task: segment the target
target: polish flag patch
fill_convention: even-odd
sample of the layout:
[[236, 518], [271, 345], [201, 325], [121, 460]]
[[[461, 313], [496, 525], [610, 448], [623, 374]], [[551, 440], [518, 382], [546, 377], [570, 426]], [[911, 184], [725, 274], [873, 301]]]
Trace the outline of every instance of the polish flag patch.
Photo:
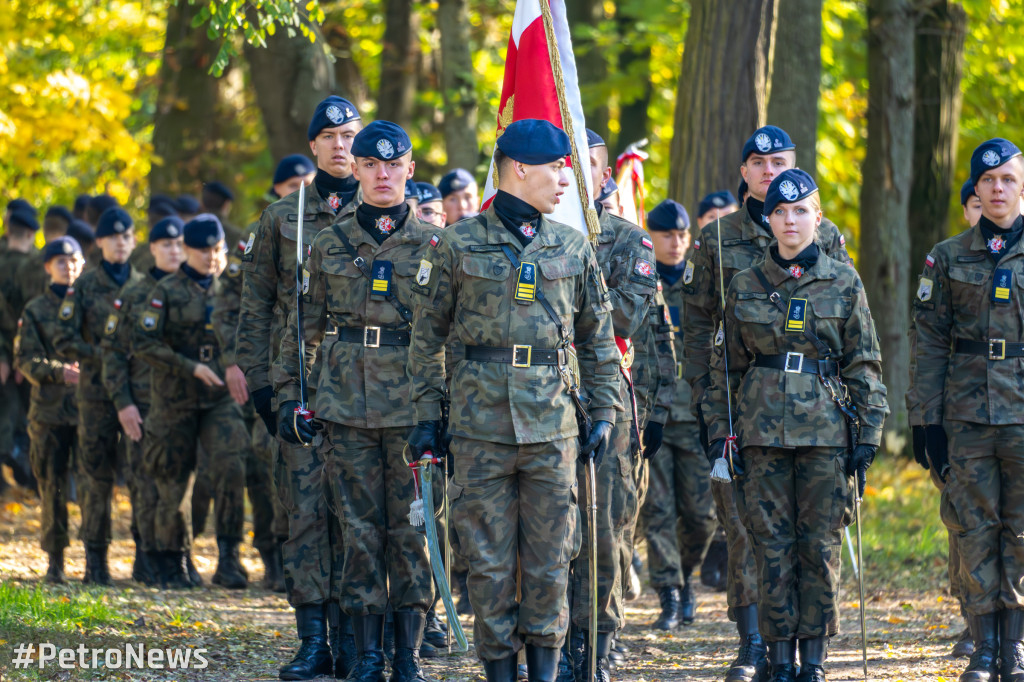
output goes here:
[[114, 303], [113, 304], [116, 310], [120, 310], [121, 306], [122, 308], [122, 303], [121, 299], [115, 299]]
[[701, 242], [699, 240], [695, 240], [693, 244], [693, 245], [694, 250], [700, 251], [699, 250], [701, 246]]
[[932, 268], [933, 268], [935, 264], [935, 260], [933, 256], [930, 254], [926, 256], [926, 258], [925, 263], [927, 267]]
[[158, 309], [162, 309], [164, 306], [162, 300], [156, 299], [152, 299], [151, 302], [151, 306]]
[[642, 244], [647, 248], [653, 248], [653, 242], [648, 238], [643, 236], [642, 240]]
[[437, 246], [440, 240], [440, 238], [438, 234], [433, 234], [429, 242], [431, 246]]

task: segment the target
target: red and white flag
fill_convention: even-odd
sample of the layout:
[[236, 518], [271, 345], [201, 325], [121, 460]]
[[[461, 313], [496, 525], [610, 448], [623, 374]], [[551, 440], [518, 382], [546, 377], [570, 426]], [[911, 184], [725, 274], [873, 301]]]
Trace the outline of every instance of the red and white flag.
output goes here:
[[617, 158], [616, 165], [618, 191], [620, 210], [620, 216], [645, 229], [646, 216], [644, 202], [645, 195], [644, 184], [643, 162], [647, 160], [648, 154], [640, 149], [646, 143], [646, 139], [631, 145]]
[[[571, 121], [589, 205], [592, 195], [585, 121], [564, 0], [518, 0], [508, 46], [503, 84], [498, 113], [497, 138], [514, 121], [531, 118], [544, 119], [565, 131], [553, 63], [555, 49], [549, 42], [540, 2], [548, 3], [551, 13], [552, 32], [560, 61], [564, 84], [564, 96]], [[570, 183], [550, 218], [588, 233], [584, 212], [572, 169], [568, 167], [567, 172]], [[496, 194], [493, 157], [483, 192], [482, 209], [486, 209]]]

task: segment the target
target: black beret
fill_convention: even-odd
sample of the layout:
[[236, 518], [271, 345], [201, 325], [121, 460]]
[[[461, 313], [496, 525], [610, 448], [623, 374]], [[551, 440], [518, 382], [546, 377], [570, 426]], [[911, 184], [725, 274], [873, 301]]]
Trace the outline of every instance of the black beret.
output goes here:
[[795, 149], [795, 145], [785, 131], [775, 126], [768, 125], [762, 127], [755, 131], [743, 146], [741, 162], [745, 162], [751, 154], [756, 153], [765, 155]]
[[26, 200], [22, 198], [15, 198], [7, 203], [6, 210], [13, 213], [15, 211], [23, 211], [31, 213], [34, 217], [38, 215], [37, 209]]
[[54, 216], [61, 218], [70, 224], [74, 218], [72, 214], [65, 206], [59, 205], [55, 205], [50, 207], [49, 207], [45, 215], [47, 218]]
[[219, 242], [225, 239], [225, 234], [221, 222], [214, 214], [204, 213], [197, 216], [184, 225], [184, 241], [187, 246], [198, 249], [203, 249], [215, 246]]
[[307, 131], [309, 140], [315, 139], [323, 129], [340, 126], [352, 121], [360, 119], [360, 114], [354, 105], [346, 99], [336, 96], [329, 96], [317, 105]]
[[972, 196], [976, 196], [975, 184], [970, 178], [963, 183], [960, 192], [960, 197], [961, 205], [965, 206], [968, 201]]
[[153, 216], [164, 218], [178, 215], [178, 207], [174, 200], [169, 197], [162, 195], [157, 195], [151, 198], [148, 211]]
[[606, 146], [606, 143], [601, 136], [591, 129], [587, 128], [586, 132], [588, 147], [591, 148], [599, 146]]
[[682, 230], [688, 229], [690, 225], [690, 220], [687, 212], [681, 204], [671, 199], [666, 199], [657, 206], [648, 214], [646, 228], [650, 231], [659, 231]]
[[183, 194], [178, 197], [175, 201], [179, 214], [194, 215], [198, 213], [201, 209], [199, 201], [191, 195]]
[[419, 190], [416, 182], [410, 178], [405, 181], [405, 198], [408, 199], [420, 200]]
[[159, 221], [151, 228], [148, 238], [149, 243], [164, 239], [175, 239], [183, 236], [184, 230], [184, 222], [178, 216], [170, 216]]
[[617, 184], [613, 178], [608, 178], [608, 179], [601, 188], [596, 201], [601, 201], [611, 196], [619, 191]]
[[550, 163], [566, 157], [571, 153], [570, 139], [566, 133], [545, 119], [521, 119], [510, 124], [498, 139], [496, 145], [505, 155], [514, 160], [529, 165], [540, 165]]
[[33, 231], [39, 230], [40, 225], [34, 213], [22, 208], [18, 208], [11, 212], [8, 221], [9, 225], [19, 227]]
[[286, 181], [298, 176], [306, 175], [316, 171], [316, 167], [309, 158], [301, 154], [293, 154], [283, 158], [278, 164], [273, 177], [272, 184], [278, 184]]
[[91, 199], [91, 195], [85, 194], [81, 194], [76, 197], [73, 207], [74, 212], [84, 212], [88, 206]]
[[351, 151], [352, 157], [373, 158], [386, 161], [403, 156], [412, 152], [411, 142], [405, 131], [397, 124], [383, 120], [378, 120], [369, 124], [355, 135], [352, 144]]
[[442, 197], [446, 197], [455, 192], [464, 190], [471, 185], [475, 184], [475, 180], [472, 174], [468, 170], [461, 168], [455, 168], [443, 176], [438, 185], [438, 189]]
[[779, 203], [794, 203], [816, 193], [818, 189], [812, 177], [802, 169], [787, 169], [780, 174], [770, 183], [764, 204], [764, 218], [768, 217]]
[[1021, 155], [1020, 149], [1010, 141], [1002, 138], [993, 138], [979, 145], [972, 154], [970, 166], [971, 180], [975, 185], [983, 173], [990, 169], [1000, 166], [1014, 158]]
[[47, 243], [44, 248], [42, 254], [44, 263], [55, 257], [62, 256], [69, 256], [75, 253], [82, 254], [82, 249], [78, 241], [74, 238], [70, 236], [62, 236]]
[[115, 206], [105, 210], [99, 219], [95, 233], [97, 239], [123, 233], [130, 231], [133, 226], [133, 221], [129, 214], [120, 207]]
[[102, 194], [100, 195], [92, 196], [89, 200], [89, 207], [97, 216], [103, 214], [108, 208], [119, 206], [118, 202], [111, 196], [107, 194]]
[[76, 219], [72, 221], [67, 230], [67, 236], [73, 237], [81, 244], [89, 245], [95, 243], [95, 235], [90, 225], [82, 219]]
[[714, 208], [723, 208], [730, 205], [738, 205], [736, 198], [727, 190], [710, 193], [699, 202], [697, 214], [698, 217], [702, 216]]
[[211, 181], [203, 185], [204, 191], [210, 192], [230, 201], [234, 200], [234, 195], [229, 188], [219, 181]]
[[742, 207], [744, 195], [749, 192], [749, 188], [748, 184], [745, 179], [741, 179], [739, 183], [737, 192], [736, 196], [739, 197], [738, 202]]
[[426, 182], [416, 182], [420, 203], [424, 203], [443, 200], [442, 195], [438, 188], [431, 184]]

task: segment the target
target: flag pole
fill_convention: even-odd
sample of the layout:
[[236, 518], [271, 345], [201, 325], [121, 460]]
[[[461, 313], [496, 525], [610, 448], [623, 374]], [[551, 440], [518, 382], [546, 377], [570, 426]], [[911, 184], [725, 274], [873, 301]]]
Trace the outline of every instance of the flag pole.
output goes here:
[[587, 196], [586, 183], [583, 173], [572, 120], [567, 101], [564, 77], [554, 29], [549, 0], [538, 0], [540, 4], [547, 45], [549, 52], [563, 127], [570, 140], [572, 166], [578, 192], [590, 240], [595, 244], [600, 231], [598, 217], [591, 198]]

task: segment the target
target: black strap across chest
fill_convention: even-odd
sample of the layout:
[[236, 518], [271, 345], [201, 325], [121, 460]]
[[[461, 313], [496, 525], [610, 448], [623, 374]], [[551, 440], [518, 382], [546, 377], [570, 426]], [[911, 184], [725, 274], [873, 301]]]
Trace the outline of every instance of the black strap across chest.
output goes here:
[[[770, 283], [758, 265], [752, 268], [755, 275], [768, 295], [770, 301], [784, 316], [788, 315], [787, 304], [778, 292]], [[806, 325], [802, 333], [805, 338], [814, 345], [819, 354], [821, 360], [823, 360], [836, 357], [830, 347], [815, 334]]]
[[[334, 232], [340, 239], [346, 251], [352, 259], [353, 263], [365, 278], [370, 282], [372, 291], [373, 278], [369, 267], [366, 262], [358, 253], [343, 231], [340, 227], [335, 227]], [[406, 323], [411, 325], [413, 320], [412, 311], [402, 303], [392, 291], [385, 296]]]

